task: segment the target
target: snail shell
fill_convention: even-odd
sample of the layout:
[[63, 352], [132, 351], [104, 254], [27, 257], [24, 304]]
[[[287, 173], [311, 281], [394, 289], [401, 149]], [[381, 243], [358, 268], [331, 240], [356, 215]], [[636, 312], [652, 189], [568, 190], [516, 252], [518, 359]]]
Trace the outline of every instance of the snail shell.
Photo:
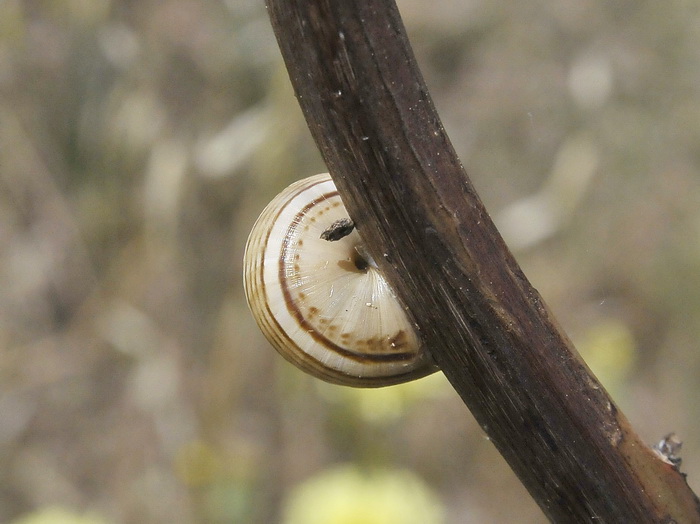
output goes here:
[[[260, 328], [268, 340], [286, 359], [305, 371], [328, 382], [359, 387], [375, 387], [400, 383], [427, 375], [436, 369], [421, 347], [413, 327], [396, 297], [370, 256], [365, 252], [359, 233], [353, 229], [336, 187], [328, 174], [320, 174], [294, 183], [277, 196], [262, 212], [249, 236], [244, 257], [244, 285], [249, 306]], [[334, 241], [323, 239], [328, 237], [339, 238]]]

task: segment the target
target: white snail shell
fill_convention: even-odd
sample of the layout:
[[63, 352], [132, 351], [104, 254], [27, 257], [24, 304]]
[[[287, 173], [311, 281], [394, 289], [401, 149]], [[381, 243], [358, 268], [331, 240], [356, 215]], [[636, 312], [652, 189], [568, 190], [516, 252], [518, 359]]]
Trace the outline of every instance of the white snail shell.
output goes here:
[[427, 375], [436, 369], [422, 348], [413, 327], [400, 304], [374, 262], [365, 252], [358, 231], [343, 232], [338, 241], [323, 240], [320, 236], [339, 220], [348, 219], [348, 215], [329, 174], [320, 174], [294, 183], [277, 196], [262, 212], [249, 236], [244, 257], [244, 285], [249, 306], [261, 330], [272, 345], [288, 360], [310, 374], [332, 383], [364, 387], [375, 387], [400, 383]]

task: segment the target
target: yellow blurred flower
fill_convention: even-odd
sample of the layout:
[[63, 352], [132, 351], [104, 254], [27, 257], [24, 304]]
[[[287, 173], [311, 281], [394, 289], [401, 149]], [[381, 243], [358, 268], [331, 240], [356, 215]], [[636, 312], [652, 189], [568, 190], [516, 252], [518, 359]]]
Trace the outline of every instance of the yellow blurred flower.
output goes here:
[[609, 319], [591, 327], [577, 345], [578, 349], [588, 365], [604, 386], [615, 396], [615, 391], [621, 387], [634, 362], [637, 350], [633, 335], [626, 324], [619, 320]]
[[452, 390], [447, 380], [443, 374], [438, 372], [424, 378], [406, 383], [384, 388], [370, 389], [340, 387], [318, 381], [317, 385], [322, 395], [332, 402], [343, 405], [354, 410], [363, 419], [370, 422], [385, 422], [392, 421], [400, 417], [416, 403], [422, 400], [444, 397], [451, 394]]
[[283, 524], [439, 524], [444, 521], [442, 505], [424, 482], [410, 471], [396, 470], [363, 471], [352, 465], [343, 465], [320, 473], [295, 487], [286, 499]]
[[33, 512], [23, 516], [13, 521], [12, 524], [104, 524], [107, 522], [96, 515], [88, 514], [79, 514], [58, 506], [52, 506], [39, 509]]
[[192, 441], [181, 447], [175, 457], [174, 467], [178, 477], [186, 484], [192, 486], [199, 486], [208, 484], [215, 480], [220, 472], [221, 457], [218, 457], [216, 451], [211, 447], [205, 443], [200, 441]]

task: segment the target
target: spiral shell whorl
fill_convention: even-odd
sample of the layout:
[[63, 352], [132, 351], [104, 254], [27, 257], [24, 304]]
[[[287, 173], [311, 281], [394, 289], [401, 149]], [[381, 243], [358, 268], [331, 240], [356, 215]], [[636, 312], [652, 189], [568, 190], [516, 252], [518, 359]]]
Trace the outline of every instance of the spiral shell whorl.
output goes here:
[[435, 370], [422, 349], [413, 328], [401, 306], [376, 266], [365, 254], [359, 234], [356, 230], [334, 242], [321, 239], [321, 233], [337, 220], [349, 217], [329, 174], [320, 174], [294, 183], [273, 199], [258, 218], [249, 237], [244, 258], [244, 285], [249, 306], [266, 338], [288, 360], [306, 372], [329, 382], [351, 386], [374, 387], [399, 383], [427, 375]]

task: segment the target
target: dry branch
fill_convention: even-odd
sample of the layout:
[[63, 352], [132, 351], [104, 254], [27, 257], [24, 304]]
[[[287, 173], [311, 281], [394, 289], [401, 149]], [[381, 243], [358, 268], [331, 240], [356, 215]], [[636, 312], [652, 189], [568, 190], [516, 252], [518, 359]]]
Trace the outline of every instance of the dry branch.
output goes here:
[[348, 209], [369, 248], [419, 328], [425, 345], [473, 414], [550, 520], [557, 522], [700, 522], [700, 504], [677, 469], [643, 443], [580, 357], [536, 291], [528, 282], [490, 219], [454, 151], [440, 121], [414, 59], [400, 16], [392, 0], [267, 0], [271, 19], [297, 96], [309, 126]]

